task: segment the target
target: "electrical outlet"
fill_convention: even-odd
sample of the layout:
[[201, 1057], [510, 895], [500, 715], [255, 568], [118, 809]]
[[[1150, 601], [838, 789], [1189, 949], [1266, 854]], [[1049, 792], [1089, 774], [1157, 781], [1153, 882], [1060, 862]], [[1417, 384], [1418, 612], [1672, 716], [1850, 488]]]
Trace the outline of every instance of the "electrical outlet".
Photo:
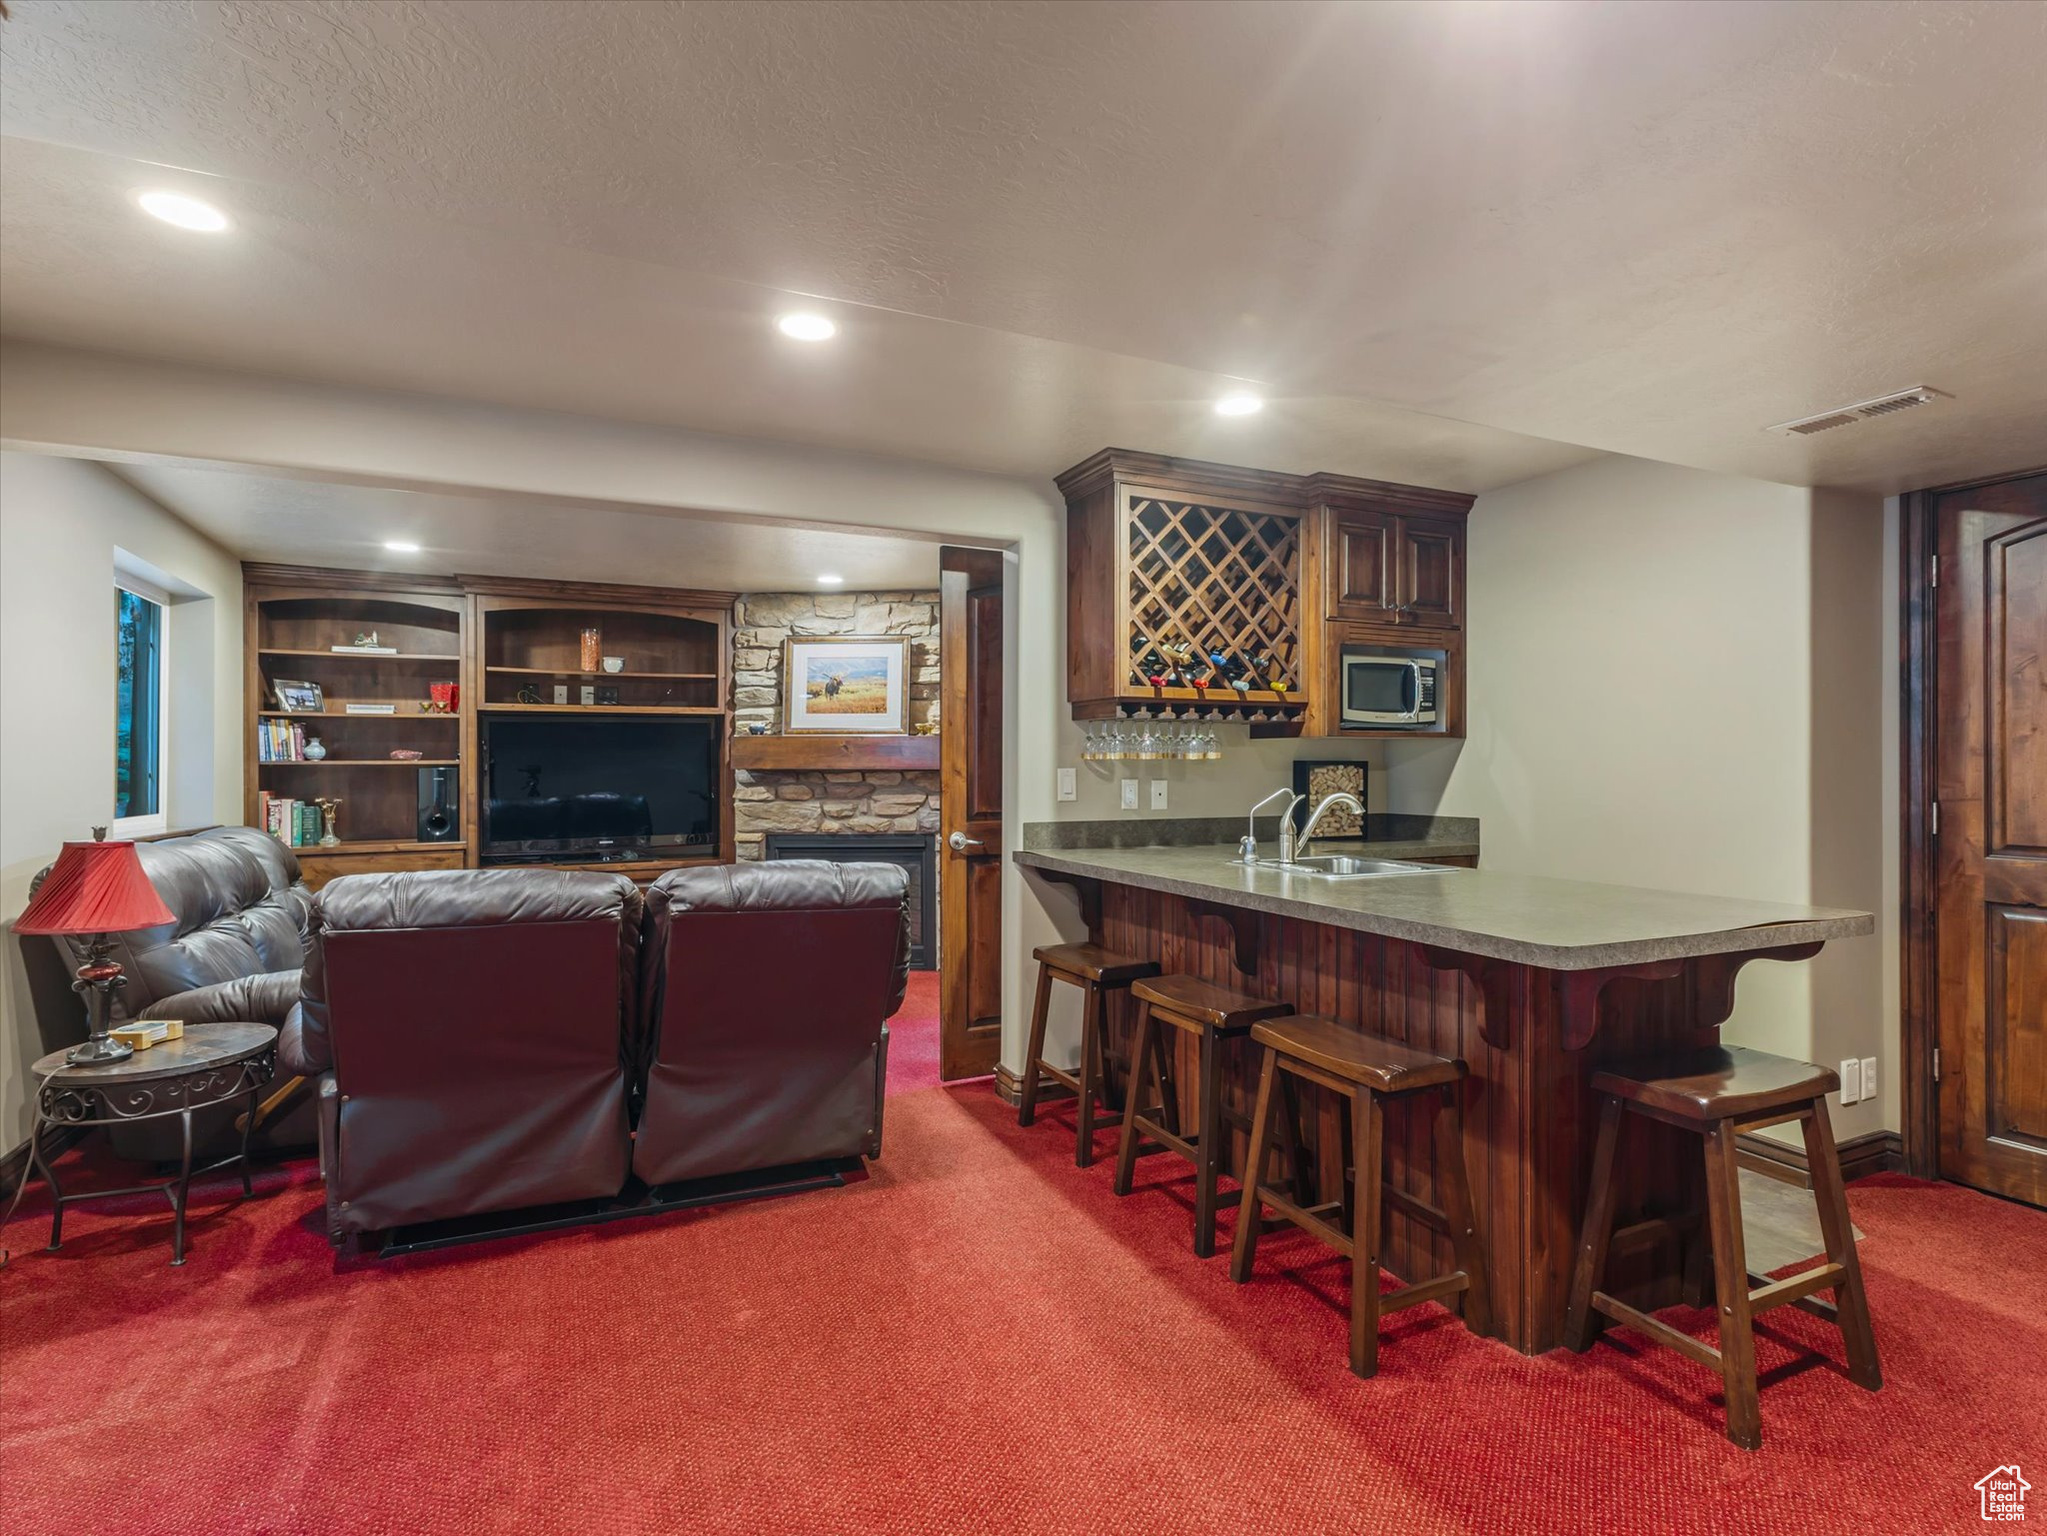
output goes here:
[[1160, 811], [1168, 809], [1168, 781], [1161, 779], [1149, 782], [1150, 795], [1149, 799], [1150, 809]]
[[1875, 1099], [1878, 1094], [1878, 1063], [1876, 1057], [1865, 1057], [1861, 1063], [1861, 1092], [1864, 1100]]
[[1122, 809], [1135, 810], [1139, 807], [1138, 788], [1138, 781], [1133, 778], [1120, 779], [1120, 805]]
[[1057, 769], [1056, 797], [1060, 801], [1073, 801], [1077, 799], [1077, 779], [1076, 770], [1070, 766]]
[[1841, 1060], [1839, 1068], [1840, 1083], [1840, 1102], [1845, 1106], [1859, 1102], [1862, 1098], [1861, 1063], [1857, 1057]]

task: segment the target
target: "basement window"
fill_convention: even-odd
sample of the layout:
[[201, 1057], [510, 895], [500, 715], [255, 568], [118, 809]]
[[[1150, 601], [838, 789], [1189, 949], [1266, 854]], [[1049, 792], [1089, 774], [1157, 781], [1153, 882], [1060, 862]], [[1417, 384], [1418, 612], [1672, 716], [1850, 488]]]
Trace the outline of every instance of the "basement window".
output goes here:
[[166, 707], [165, 616], [168, 595], [121, 572], [116, 579], [114, 597], [116, 644], [114, 835], [124, 837], [153, 835], [167, 830], [163, 790], [166, 762]]

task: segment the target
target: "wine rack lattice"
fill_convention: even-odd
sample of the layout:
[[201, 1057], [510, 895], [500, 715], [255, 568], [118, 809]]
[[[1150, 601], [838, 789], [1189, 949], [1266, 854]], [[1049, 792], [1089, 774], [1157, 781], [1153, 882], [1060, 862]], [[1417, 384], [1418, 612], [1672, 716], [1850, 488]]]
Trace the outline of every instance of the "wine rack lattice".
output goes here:
[[1246, 660], [1268, 653], [1284, 678], [1299, 685], [1299, 520], [1295, 517], [1133, 494], [1128, 507], [1129, 632], [1126, 671], [1138, 667], [1151, 649], [1181, 642], [1201, 651], [1222, 650]]

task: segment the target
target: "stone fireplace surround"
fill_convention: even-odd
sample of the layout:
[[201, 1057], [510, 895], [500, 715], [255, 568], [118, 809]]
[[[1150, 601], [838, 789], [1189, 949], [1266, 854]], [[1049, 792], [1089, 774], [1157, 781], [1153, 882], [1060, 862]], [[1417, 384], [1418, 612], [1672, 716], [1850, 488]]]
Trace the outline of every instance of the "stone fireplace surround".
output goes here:
[[[900, 635], [909, 639], [908, 708], [910, 723], [936, 722], [939, 708], [938, 594], [935, 590], [856, 593], [762, 593], [742, 595], [735, 604], [733, 631], [734, 731], [743, 736], [751, 723], [765, 724], [771, 735], [782, 731], [783, 643], [787, 638]], [[734, 789], [736, 852], [742, 861], [763, 859], [768, 833], [850, 834], [937, 833], [939, 826], [939, 774], [928, 771], [792, 771], [736, 770]]]

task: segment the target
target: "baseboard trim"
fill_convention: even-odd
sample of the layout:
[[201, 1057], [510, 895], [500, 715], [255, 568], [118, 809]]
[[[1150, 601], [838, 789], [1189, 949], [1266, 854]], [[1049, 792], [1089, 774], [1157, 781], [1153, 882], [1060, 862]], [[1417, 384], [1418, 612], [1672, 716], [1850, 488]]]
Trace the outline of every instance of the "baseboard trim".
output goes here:
[[[1012, 1106], [1021, 1105], [1021, 1076], [998, 1062], [993, 1075], [997, 1094], [1006, 1103]], [[1038, 1090], [1038, 1103], [1044, 1106], [1075, 1098], [1073, 1090], [1049, 1076], [1041, 1075]]]
[[[1809, 1190], [1813, 1187], [1805, 1149], [1749, 1132], [1738, 1136], [1738, 1157], [1742, 1166], [1772, 1179]], [[1882, 1130], [1863, 1134], [1838, 1144], [1837, 1149], [1843, 1181], [1848, 1183], [1878, 1172], [1902, 1171], [1905, 1166], [1901, 1134], [1896, 1131]]]
[[1884, 1130], [1865, 1134], [1840, 1145], [1838, 1150], [1844, 1182], [1851, 1182], [1876, 1173], [1905, 1171], [1905, 1162], [1901, 1132]]

